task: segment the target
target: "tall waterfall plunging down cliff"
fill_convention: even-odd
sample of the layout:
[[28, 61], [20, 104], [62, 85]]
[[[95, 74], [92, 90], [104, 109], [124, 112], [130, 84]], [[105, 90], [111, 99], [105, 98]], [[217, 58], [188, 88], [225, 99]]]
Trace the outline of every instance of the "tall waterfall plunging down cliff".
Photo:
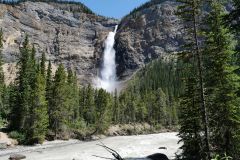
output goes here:
[[100, 77], [98, 77], [97, 83], [97, 87], [100, 88], [102, 88], [109, 92], [113, 92], [116, 88], [116, 72], [115, 53], [114, 47], [115, 39], [115, 35], [117, 31], [118, 26], [116, 24], [114, 31], [109, 33], [107, 38], [105, 41], [105, 46], [103, 58], [103, 63], [102, 67], [100, 71]]

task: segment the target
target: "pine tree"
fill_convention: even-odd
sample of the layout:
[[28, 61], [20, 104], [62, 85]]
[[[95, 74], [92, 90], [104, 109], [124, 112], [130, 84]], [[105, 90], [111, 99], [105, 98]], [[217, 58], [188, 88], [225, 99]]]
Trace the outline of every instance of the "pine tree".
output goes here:
[[79, 95], [78, 90], [77, 79], [76, 72], [74, 75], [71, 69], [68, 69], [67, 86], [67, 101], [69, 116], [69, 120], [68, 118], [69, 124], [71, 124], [75, 123], [75, 121], [79, 119], [79, 112], [78, 107], [79, 101], [78, 97]]
[[45, 75], [46, 69], [45, 65], [46, 61], [46, 58], [45, 53], [43, 53], [41, 59], [40, 67], [41, 69], [41, 73], [45, 78], [46, 73]]
[[13, 130], [24, 130], [28, 128], [28, 124], [27, 120], [29, 117], [28, 112], [29, 114], [31, 92], [30, 80], [31, 66], [30, 60], [31, 58], [31, 49], [29, 45], [28, 37], [27, 35], [23, 44], [23, 47], [20, 48], [20, 56], [18, 64], [18, 68], [17, 79], [16, 86], [17, 84], [17, 90], [16, 103], [12, 111], [11, 121], [11, 125], [10, 125]]
[[52, 129], [53, 130], [55, 134], [55, 138], [57, 138], [57, 134], [63, 130], [67, 122], [67, 116], [68, 114], [66, 100], [67, 95], [66, 94], [66, 74], [64, 68], [65, 67], [61, 64], [60, 64], [55, 74], [54, 80], [53, 83], [53, 90], [52, 103], [49, 110], [50, 110], [50, 129]]
[[[240, 77], [240, 37], [239, 39], [240, 33], [240, 22], [239, 18], [240, 12], [240, 1], [238, 0], [233, 0], [234, 8], [230, 13], [225, 16], [225, 24], [226, 22], [228, 27], [229, 25], [230, 30], [234, 35], [235, 33], [235, 38], [237, 41], [237, 47], [236, 47], [234, 56], [235, 58], [235, 64], [237, 65], [237, 69], [236, 67], [235, 71]], [[240, 86], [239, 84], [238, 91], [238, 96], [240, 96]], [[238, 83], [240, 84], [240, 79]]]
[[96, 120], [95, 115], [95, 109], [94, 94], [94, 90], [90, 84], [89, 84], [86, 89], [85, 95], [86, 94], [85, 98], [85, 102], [83, 110], [83, 117], [87, 124], [87, 125], [91, 124], [95, 124]]
[[[52, 69], [51, 62], [49, 59], [48, 65], [46, 79], [46, 99], [48, 107], [48, 115], [50, 116], [50, 109], [52, 105], [53, 92], [52, 91], [53, 87], [52, 78]], [[52, 119], [50, 118], [49, 119], [49, 124], [52, 124], [50, 120]]]
[[96, 124], [96, 128], [98, 132], [102, 132], [107, 129], [108, 126], [110, 122], [111, 118], [109, 114], [107, 113], [111, 113], [109, 111], [110, 103], [109, 99], [109, 95], [105, 90], [101, 89], [98, 92], [97, 90], [97, 94], [95, 102], [96, 106], [95, 115], [96, 120], [97, 118]]
[[235, 67], [233, 65], [234, 43], [233, 36], [229, 32], [229, 31], [223, 24], [223, 18], [225, 14], [223, 5], [217, 0], [213, 0], [210, 4], [211, 8], [211, 11], [207, 19], [208, 29], [206, 32], [206, 37], [207, 39], [205, 53], [206, 51], [206, 64], [207, 72], [206, 79], [207, 95], [208, 99], [207, 104], [210, 111], [210, 122], [212, 137], [211, 137], [214, 150], [216, 154], [224, 156], [224, 152], [229, 156], [233, 157], [233, 159], [239, 159], [240, 147], [240, 138], [238, 138], [240, 135], [240, 114], [239, 97], [236, 95], [238, 87], [236, 83], [239, 78], [234, 72]]
[[34, 45], [33, 45], [31, 50], [30, 52], [30, 56], [28, 64], [30, 68], [29, 67], [27, 71], [28, 71], [27, 75], [28, 73], [28, 77], [27, 78], [29, 82], [29, 84], [32, 88], [35, 84], [35, 82], [37, 74], [37, 67], [39, 66], [36, 61], [36, 56], [35, 58], [36, 54], [36, 50]]
[[178, 136], [181, 138], [180, 142], [184, 143], [181, 147], [182, 151], [180, 158], [180, 159], [187, 160], [189, 159], [194, 160], [202, 160], [203, 152], [202, 154], [203, 149], [201, 141], [201, 133], [202, 129], [201, 125], [200, 108], [198, 102], [198, 96], [196, 92], [197, 91], [196, 86], [196, 81], [195, 77], [189, 77], [186, 79], [186, 83], [185, 92], [183, 96], [182, 94], [180, 105], [179, 121], [180, 127]]
[[[197, 88], [199, 100], [201, 108], [202, 121], [204, 134], [204, 147], [203, 151], [204, 151], [206, 155], [203, 155], [202, 159], [210, 159], [210, 154], [209, 133], [209, 125], [208, 114], [206, 105], [206, 101], [204, 93], [203, 69], [203, 65], [202, 52], [200, 46], [200, 39], [201, 37], [199, 32], [200, 32], [202, 22], [201, 17], [203, 16], [202, 12], [203, 8], [203, 1], [199, 0], [178, 0], [181, 4], [178, 9], [178, 14], [184, 22], [187, 36], [186, 40], [187, 42], [184, 49], [185, 49], [184, 53], [188, 56], [193, 58], [193, 67], [195, 68], [193, 73], [191, 74], [196, 74], [197, 72], [196, 82], [198, 86]], [[190, 81], [186, 81], [187, 83], [191, 83]], [[188, 98], [191, 99], [191, 97]], [[194, 75], [189, 75], [192, 76]]]
[[117, 90], [115, 88], [114, 97], [114, 101], [112, 111], [113, 109], [113, 121], [115, 124], [119, 123], [119, 113], [120, 115], [119, 111], [120, 113], [119, 108], [119, 102]]
[[158, 92], [157, 95], [157, 107], [158, 109], [154, 110], [159, 112], [154, 112], [159, 114], [155, 116], [157, 116], [156, 120], [157, 119], [158, 119], [160, 124], [165, 125], [163, 126], [167, 126], [168, 121], [167, 118], [167, 98], [165, 94], [162, 90], [163, 89], [160, 89], [156, 92]]
[[[3, 43], [3, 32], [1, 28], [0, 33], [0, 98], [3, 94], [4, 80], [4, 74], [2, 66], [3, 66], [3, 57], [2, 53]], [[0, 99], [0, 103], [3, 103], [1, 101]]]
[[47, 130], [48, 124], [48, 116], [47, 103], [45, 95], [46, 95], [45, 91], [46, 87], [45, 88], [46, 84], [44, 76], [41, 72], [42, 71], [38, 71], [37, 76], [35, 81], [35, 85], [33, 94], [35, 98], [33, 100], [33, 104], [31, 113], [31, 125], [29, 129], [28, 130], [28, 134], [27, 138], [28, 143], [32, 144], [35, 143], [41, 143], [44, 141]]
[[3, 63], [2, 49], [3, 47], [3, 32], [1, 28], [0, 33], [0, 122], [3, 117], [3, 115], [2, 115], [4, 111], [5, 106], [4, 101], [4, 95], [5, 93], [4, 94], [5, 87], [4, 76], [3, 67], [2, 69]]
[[79, 97], [78, 95], [79, 102], [78, 107], [79, 105], [79, 116], [82, 118], [84, 118], [85, 109], [84, 111], [85, 107], [86, 94], [85, 96], [86, 91], [86, 87], [84, 85], [83, 87], [79, 87]]

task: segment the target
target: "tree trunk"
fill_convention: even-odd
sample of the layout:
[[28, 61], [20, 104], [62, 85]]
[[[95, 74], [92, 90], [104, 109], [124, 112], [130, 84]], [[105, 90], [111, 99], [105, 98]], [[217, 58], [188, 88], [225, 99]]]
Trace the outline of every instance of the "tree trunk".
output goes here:
[[[194, 15], [193, 14], [194, 22], [194, 39], [196, 47], [197, 64], [198, 74], [200, 89], [200, 101], [202, 110], [202, 114], [204, 125], [205, 143], [206, 147], [205, 150], [207, 154], [206, 157], [207, 160], [210, 160], [210, 154], [209, 137], [209, 130], [208, 117], [207, 110], [205, 102], [204, 92], [203, 77], [202, 56], [200, 50], [198, 37], [197, 32], [198, 32], [197, 25], [197, 19], [196, 10], [194, 10]], [[194, 1], [194, 9], [196, 8], [196, 1]]]

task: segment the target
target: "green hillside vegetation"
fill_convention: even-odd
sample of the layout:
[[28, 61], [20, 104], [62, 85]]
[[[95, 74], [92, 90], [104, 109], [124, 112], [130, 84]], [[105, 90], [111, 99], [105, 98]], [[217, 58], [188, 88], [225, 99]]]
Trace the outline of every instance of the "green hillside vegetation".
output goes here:
[[134, 122], [137, 120], [140, 120], [140, 122], [147, 122], [152, 125], [158, 127], [162, 127], [167, 128], [176, 127], [178, 123], [178, 98], [183, 91], [183, 84], [181, 81], [181, 74], [183, 74], [181, 71], [181, 63], [176, 60], [176, 58], [170, 56], [167, 58], [161, 58], [157, 60], [153, 61], [138, 72], [130, 81], [127, 87], [127, 89], [122, 92], [119, 97], [119, 104], [121, 109], [126, 108], [126, 112], [124, 112], [123, 116], [129, 115], [128, 117], [129, 121]]

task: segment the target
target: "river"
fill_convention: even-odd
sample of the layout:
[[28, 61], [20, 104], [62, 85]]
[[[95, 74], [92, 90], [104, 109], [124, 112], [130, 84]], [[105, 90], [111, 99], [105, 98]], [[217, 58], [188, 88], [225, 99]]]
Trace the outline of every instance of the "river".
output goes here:
[[[94, 141], [86, 142], [75, 140], [46, 142], [42, 145], [38, 145], [30, 147], [23, 146], [19, 146], [15, 148], [3, 150], [0, 150], [0, 160], [7, 160], [11, 154], [17, 153], [25, 155], [27, 160], [98, 160], [103, 159], [98, 157], [114, 158], [104, 149], [96, 144], [100, 144], [100, 141], [109, 147], [117, 151], [124, 158], [128, 157], [135, 158], [142, 158], [154, 153], [163, 153], [167, 155], [171, 159], [173, 159], [176, 152], [180, 152], [179, 151], [180, 144], [178, 144], [179, 138], [175, 132], [170, 133], [164, 133], [144, 135], [134, 136], [124, 136], [108, 137], [103, 139], [99, 141]], [[157, 149], [160, 147], [166, 147], [166, 149]]]

